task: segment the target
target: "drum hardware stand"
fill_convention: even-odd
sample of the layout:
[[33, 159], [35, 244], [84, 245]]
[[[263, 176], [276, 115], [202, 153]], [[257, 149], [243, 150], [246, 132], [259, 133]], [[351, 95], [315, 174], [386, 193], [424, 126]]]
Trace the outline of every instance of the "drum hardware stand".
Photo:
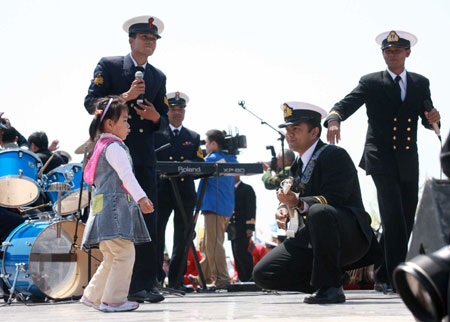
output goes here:
[[171, 183], [174, 194], [175, 195], [176, 203], [182, 215], [183, 221], [186, 227], [190, 227], [185, 235], [185, 239], [186, 241], [184, 251], [181, 262], [182, 266], [178, 272], [178, 275], [176, 281], [176, 285], [179, 285], [184, 273], [184, 270], [187, 263], [189, 248], [191, 249], [194, 258], [194, 262], [201, 282], [200, 288], [196, 292], [214, 292], [216, 288], [207, 288], [206, 281], [202, 269], [200, 265], [195, 246], [193, 241], [195, 237], [195, 228], [199, 215], [201, 206], [206, 189], [208, 178], [210, 176], [205, 176], [200, 192], [195, 209], [196, 209], [193, 220], [193, 221], [189, 226], [189, 223], [187, 215], [182, 204], [181, 197], [175, 176], [162, 175], [161, 178], [168, 178]]
[[[76, 223], [76, 227], [73, 240], [74, 240], [72, 247], [77, 248], [80, 246], [76, 243], [78, 238], [77, 234], [78, 230], [78, 225], [81, 220], [81, 204], [84, 185], [85, 181], [84, 180], [84, 173], [87, 161], [88, 146], [85, 146], [84, 149], [83, 163], [81, 179], [77, 213], [76, 217], [77, 219]], [[90, 282], [92, 273], [91, 267], [92, 263], [92, 258], [91, 249], [87, 249], [88, 261], [88, 283]], [[88, 184], [88, 205], [90, 205], [91, 197], [91, 190], [92, 186]]]
[[70, 191], [70, 185], [66, 183], [62, 183], [57, 182], [50, 184], [48, 191], [57, 191], [58, 193], [57, 210], [56, 212], [57, 218], [60, 222], [62, 220], [61, 211], [61, 205], [62, 199], [61, 201], [62, 194], [63, 192]]
[[83, 165], [82, 169], [80, 186], [79, 193], [78, 205], [77, 209], [77, 213], [76, 218], [77, 216], [76, 226], [73, 240], [74, 245], [76, 245], [77, 239], [78, 238], [77, 234], [78, 230], [78, 226], [81, 216], [81, 204], [83, 192], [84, 184], [84, 179], [83, 177], [86, 164], [87, 156], [87, 146], [84, 147]]
[[[26, 303], [26, 299], [22, 293], [17, 293], [17, 295], [15, 295], [15, 288], [19, 272], [26, 272], [26, 264], [24, 263], [16, 263], [15, 266], [16, 266], [16, 270], [12, 286], [10, 290], [10, 294], [8, 299], [7, 302], [8, 305], [11, 305], [13, 298], [18, 297], [22, 302]], [[2, 277], [7, 278], [9, 277], [9, 273], [8, 276], [3, 276], [2, 274]]]

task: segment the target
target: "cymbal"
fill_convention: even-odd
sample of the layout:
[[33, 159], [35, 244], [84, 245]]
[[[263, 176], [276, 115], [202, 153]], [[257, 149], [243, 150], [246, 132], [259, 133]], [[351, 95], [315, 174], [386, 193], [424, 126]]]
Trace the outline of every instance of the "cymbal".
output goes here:
[[88, 153], [92, 150], [93, 146], [93, 142], [89, 139], [86, 141], [76, 149], [74, 153], [77, 154], [84, 154], [84, 150], [86, 146], [88, 150]]

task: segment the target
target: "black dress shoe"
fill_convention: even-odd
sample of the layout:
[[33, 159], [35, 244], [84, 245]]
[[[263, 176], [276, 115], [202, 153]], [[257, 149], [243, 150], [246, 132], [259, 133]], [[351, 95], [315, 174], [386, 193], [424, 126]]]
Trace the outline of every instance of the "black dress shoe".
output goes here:
[[128, 296], [128, 300], [130, 301], [134, 301], [139, 303], [143, 303], [146, 299], [148, 295], [146, 290], [141, 290], [141, 291], [129, 294]]
[[344, 292], [342, 287], [322, 287], [311, 296], [305, 298], [303, 303], [312, 304], [324, 304], [341, 303], [345, 302], [345, 297]]
[[152, 302], [150, 303], [155, 303], [163, 301], [165, 298], [159, 290], [158, 288], [154, 287], [152, 289], [146, 292], [147, 294], [145, 301]]
[[382, 282], [376, 282], [374, 285], [374, 290], [378, 292], [382, 292], [385, 294], [390, 294], [395, 293], [395, 291], [392, 286], [388, 283]]

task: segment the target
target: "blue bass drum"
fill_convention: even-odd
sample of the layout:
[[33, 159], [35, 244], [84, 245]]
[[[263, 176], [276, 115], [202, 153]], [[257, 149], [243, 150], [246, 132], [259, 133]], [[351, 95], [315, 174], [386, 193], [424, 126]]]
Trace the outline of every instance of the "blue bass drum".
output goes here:
[[[5, 284], [11, 290], [18, 265], [23, 270], [19, 272], [14, 290], [32, 298], [41, 299], [49, 298], [60, 299], [83, 295], [83, 289], [88, 283], [88, 254], [77, 247], [73, 247], [73, 237], [75, 233], [77, 223], [73, 221], [50, 222], [46, 221], [27, 221], [12, 231], [3, 244], [2, 250], [3, 254], [1, 270]], [[101, 262], [102, 256], [100, 250], [92, 249], [91, 274], [94, 274]], [[77, 242], [81, 244], [85, 224], [78, 223]]]
[[15, 208], [30, 204], [37, 200], [40, 194], [40, 189], [38, 173], [42, 165], [40, 158], [35, 154], [27, 150], [18, 148], [14, 149], [8, 149], [0, 151], [0, 206]]
[[[54, 211], [61, 215], [66, 215], [75, 213], [78, 209], [79, 198], [82, 176], [82, 165], [78, 163], [69, 163], [58, 167], [47, 173], [47, 187], [46, 185], [47, 194], [52, 202], [54, 207]], [[49, 186], [54, 183], [66, 183], [70, 185], [70, 191], [62, 193], [61, 202], [61, 213], [58, 213], [58, 207], [57, 203], [58, 197], [58, 192], [52, 191], [48, 191]], [[87, 184], [83, 182], [83, 189], [80, 210], [88, 206], [88, 193]]]

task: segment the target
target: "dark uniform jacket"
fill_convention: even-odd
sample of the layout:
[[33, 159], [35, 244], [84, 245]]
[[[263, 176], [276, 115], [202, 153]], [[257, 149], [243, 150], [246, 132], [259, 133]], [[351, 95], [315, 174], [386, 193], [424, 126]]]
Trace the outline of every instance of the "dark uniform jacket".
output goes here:
[[[353, 214], [356, 218], [359, 224], [361, 231], [367, 240], [372, 246], [367, 255], [363, 259], [358, 262], [362, 266], [368, 265], [374, 263], [380, 255], [381, 251], [371, 228], [371, 218], [365, 210], [363, 205], [357, 171], [348, 153], [343, 149], [334, 145], [328, 145], [320, 154], [317, 160], [309, 181], [302, 190], [297, 183], [301, 172], [298, 163], [299, 155], [291, 167], [291, 174], [295, 180], [292, 190], [300, 193], [299, 198], [311, 207], [313, 205], [318, 203], [332, 206], [339, 211], [344, 211]], [[300, 243], [303, 243], [306, 247], [309, 242], [309, 236], [301, 231], [297, 234]], [[314, 152], [321, 148], [324, 144], [320, 139]]]
[[[164, 130], [155, 134], [155, 149], [168, 143], [170, 143], [172, 147], [157, 152], [157, 161], [180, 161], [182, 162], [188, 160], [194, 162], [203, 162], [203, 153], [200, 147], [200, 135], [197, 133], [183, 126], [180, 131], [177, 137], [174, 137], [171, 129], [167, 126]], [[183, 204], [185, 207], [194, 207], [197, 199], [193, 176], [187, 176], [182, 178], [178, 178], [178, 186]], [[173, 206], [175, 202], [175, 198], [173, 192], [169, 179], [158, 179], [158, 189], [159, 203], [160, 205], [164, 204], [169, 206]]]
[[387, 71], [383, 71], [363, 76], [360, 80], [359, 85], [341, 101], [335, 104], [325, 122], [325, 127], [331, 119], [344, 121], [362, 105], [366, 105], [368, 120], [368, 127], [363, 155], [359, 166], [366, 170], [366, 175], [377, 174], [399, 174], [401, 181], [418, 181], [417, 132], [418, 117], [422, 117], [422, 124], [427, 128], [432, 129], [424, 114], [424, 101], [428, 100], [431, 102], [428, 79], [416, 73], [407, 72], [407, 87], [405, 101], [401, 101], [398, 86]]
[[[166, 88], [165, 90], [166, 79], [165, 75], [158, 69], [147, 63], [144, 74], [144, 78], [146, 89], [144, 97], [152, 103], [161, 116], [159, 123], [155, 124], [151, 121], [141, 118], [132, 107], [136, 106], [136, 100], [127, 102], [129, 109], [129, 116], [130, 132], [125, 142], [129, 149], [135, 166], [154, 166], [156, 160], [156, 156], [154, 150], [154, 137], [153, 133], [160, 128], [164, 128], [168, 124], [167, 117], [168, 106], [166, 96]], [[105, 57], [100, 60], [94, 71], [94, 78], [91, 82], [85, 101], [85, 106], [88, 112], [92, 114], [95, 112], [95, 103], [96, 99], [110, 95], [119, 95], [129, 90], [131, 84], [135, 79], [135, 75], [136, 69], [131, 58], [130, 54], [123, 56]]]
[[247, 237], [246, 230], [255, 230], [256, 204], [256, 197], [255, 193], [253, 189], [250, 185], [241, 182], [235, 190], [235, 208], [228, 227], [227, 230], [229, 240], [234, 240], [238, 238], [243, 238]]
[[65, 164], [63, 159], [59, 156], [46, 149], [41, 149], [36, 152], [36, 153], [39, 157], [41, 160], [43, 166], [44, 166], [51, 156], [53, 154], [53, 158], [47, 166], [44, 171], [44, 175], [61, 165]]
[[441, 166], [445, 175], [449, 178], [450, 178], [450, 132], [445, 142], [443, 147], [442, 147], [440, 159], [441, 159]]

